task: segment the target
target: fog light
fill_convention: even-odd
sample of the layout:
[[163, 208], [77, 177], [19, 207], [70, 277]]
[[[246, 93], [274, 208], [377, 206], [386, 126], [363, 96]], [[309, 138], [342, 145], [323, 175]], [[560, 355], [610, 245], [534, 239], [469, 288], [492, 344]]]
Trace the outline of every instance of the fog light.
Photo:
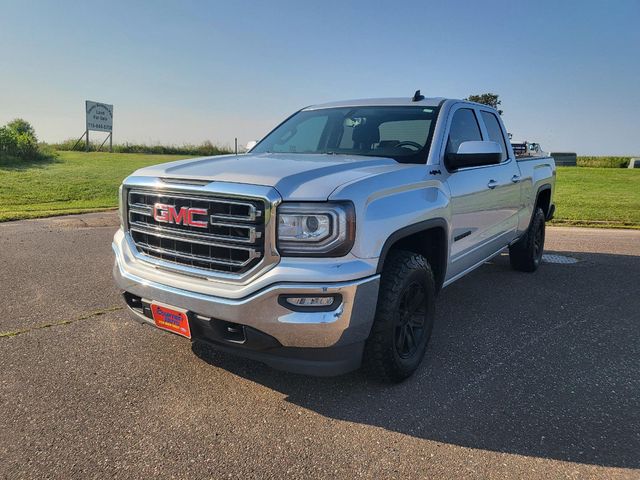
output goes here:
[[339, 307], [342, 300], [342, 296], [338, 294], [320, 295], [298, 295], [292, 294], [290, 295], [280, 295], [278, 300], [281, 305], [289, 309], [297, 311], [307, 312], [330, 311], [334, 310]]
[[314, 306], [331, 306], [334, 302], [334, 297], [287, 297], [286, 302], [294, 306], [304, 307], [307, 306], [311, 307]]

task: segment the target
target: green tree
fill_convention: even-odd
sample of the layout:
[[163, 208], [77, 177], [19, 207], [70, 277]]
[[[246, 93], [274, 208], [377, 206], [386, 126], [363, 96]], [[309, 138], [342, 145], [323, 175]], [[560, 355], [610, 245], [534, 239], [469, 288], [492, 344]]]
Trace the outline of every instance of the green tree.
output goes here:
[[5, 155], [25, 160], [35, 159], [38, 155], [38, 146], [37, 139], [33, 126], [28, 122], [22, 119], [15, 119], [4, 126], [0, 128], [0, 155]]
[[21, 118], [17, 118], [9, 122], [6, 126], [7, 128], [14, 131], [19, 134], [23, 134], [33, 138], [37, 143], [37, 139], [34, 127], [27, 121]]
[[466, 100], [490, 106], [496, 109], [500, 115], [504, 112], [497, 107], [502, 104], [498, 94], [490, 93], [484, 93], [482, 94], [474, 95], [470, 95]]

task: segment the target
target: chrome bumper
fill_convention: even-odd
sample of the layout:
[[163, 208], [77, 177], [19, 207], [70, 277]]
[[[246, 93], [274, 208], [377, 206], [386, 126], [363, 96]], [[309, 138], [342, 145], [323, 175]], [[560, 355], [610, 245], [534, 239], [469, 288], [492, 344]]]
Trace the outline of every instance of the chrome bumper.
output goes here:
[[[375, 312], [379, 283], [379, 275], [373, 275], [363, 279], [333, 283], [276, 283], [240, 299], [230, 299], [198, 293], [147, 280], [127, 271], [116, 244], [113, 245], [116, 258], [113, 273], [115, 281], [120, 289], [150, 301], [155, 301], [185, 309], [199, 315], [252, 327], [273, 337], [285, 347], [323, 348], [328, 347], [339, 347], [363, 341], [368, 337]], [[312, 312], [294, 311], [280, 304], [279, 296], [292, 294], [313, 295], [339, 294], [343, 298], [333, 311]], [[142, 320], [149, 321], [146, 317], [138, 315]]]

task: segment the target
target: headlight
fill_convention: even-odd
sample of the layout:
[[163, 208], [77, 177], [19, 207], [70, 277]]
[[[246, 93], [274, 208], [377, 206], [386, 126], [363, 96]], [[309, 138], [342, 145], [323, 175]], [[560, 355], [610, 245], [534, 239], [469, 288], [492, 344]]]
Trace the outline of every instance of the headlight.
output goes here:
[[278, 248], [281, 254], [287, 256], [343, 256], [351, 250], [355, 236], [355, 214], [353, 204], [346, 202], [325, 202], [321, 203], [283, 203], [278, 209]]

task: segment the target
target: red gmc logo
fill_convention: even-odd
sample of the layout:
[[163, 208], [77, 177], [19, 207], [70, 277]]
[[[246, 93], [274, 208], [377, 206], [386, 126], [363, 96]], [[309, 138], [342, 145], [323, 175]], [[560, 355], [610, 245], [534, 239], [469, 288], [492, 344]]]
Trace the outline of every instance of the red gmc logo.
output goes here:
[[187, 226], [191, 226], [201, 228], [207, 228], [207, 220], [198, 220], [194, 218], [197, 215], [207, 216], [208, 212], [206, 209], [198, 208], [181, 207], [178, 211], [175, 205], [170, 205], [159, 203], [154, 204], [154, 219], [158, 222], [179, 224]]

